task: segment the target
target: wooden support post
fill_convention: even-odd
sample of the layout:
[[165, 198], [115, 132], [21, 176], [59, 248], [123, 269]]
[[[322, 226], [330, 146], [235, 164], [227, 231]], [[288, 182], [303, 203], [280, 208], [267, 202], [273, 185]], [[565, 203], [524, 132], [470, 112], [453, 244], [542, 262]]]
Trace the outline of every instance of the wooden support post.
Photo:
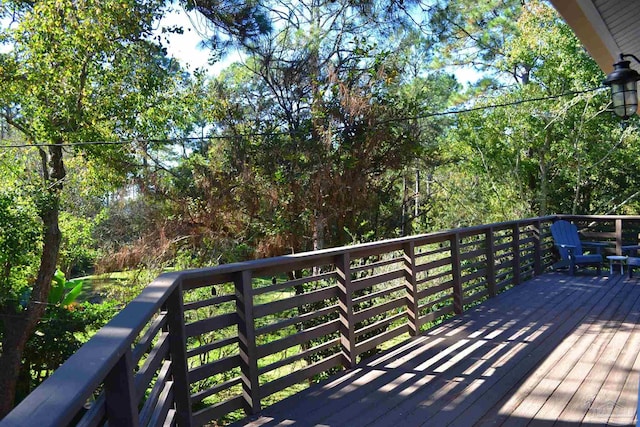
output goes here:
[[133, 362], [131, 350], [129, 348], [122, 356], [106, 377], [104, 382], [105, 394], [105, 406], [107, 418], [109, 425], [127, 427], [138, 427], [139, 423], [136, 396], [133, 379]]
[[406, 299], [408, 320], [409, 332], [411, 336], [417, 336], [420, 332], [419, 307], [416, 266], [415, 251], [415, 243], [411, 241], [404, 245], [404, 274], [406, 286]]
[[489, 227], [485, 234], [486, 258], [486, 271], [487, 287], [490, 297], [494, 297], [497, 293], [496, 286], [495, 261], [495, 242], [494, 231], [493, 227]]
[[521, 282], [521, 263], [520, 240], [520, 223], [514, 223], [512, 230], [512, 242], [513, 264], [513, 281], [514, 285], [519, 285]]
[[354, 367], [356, 362], [355, 321], [353, 307], [353, 298], [351, 286], [350, 254], [347, 252], [337, 256], [335, 264], [338, 275], [339, 303], [340, 337], [341, 347], [343, 358], [343, 366], [348, 369]]
[[241, 360], [241, 376], [243, 388], [243, 395], [245, 406], [245, 412], [250, 415], [259, 412], [261, 408], [258, 372], [257, 349], [255, 331], [255, 325], [253, 315], [253, 300], [252, 277], [251, 271], [246, 270], [235, 274], [234, 279], [236, 299], [236, 310], [238, 318], [239, 353]]
[[616, 219], [615, 221], [615, 225], [616, 247], [616, 252], [617, 256], [622, 254], [623, 236], [623, 220], [621, 219]]
[[460, 238], [458, 233], [455, 233], [451, 238], [450, 245], [452, 268], [453, 288], [454, 310], [455, 314], [462, 314], [464, 307], [464, 302], [462, 285], [460, 251]]
[[541, 275], [543, 273], [542, 250], [542, 223], [539, 219], [534, 222], [533, 239], [534, 237], [534, 275], [537, 276]]
[[190, 393], [190, 387], [188, 379], [188, 369], [186, 353], [186, 338], [184, 322], [183, 300], [182, 287], [180, 283], [172, 293], [166, 302], [167, 316], [167, 326], [169, 334], [169, 350], [171, 361], [171, 370], [174, 386], [174, 397], [176, 413], [176, 419], [179, 426], [185, 426], [190, 427], [192, 424], [192, 417]]

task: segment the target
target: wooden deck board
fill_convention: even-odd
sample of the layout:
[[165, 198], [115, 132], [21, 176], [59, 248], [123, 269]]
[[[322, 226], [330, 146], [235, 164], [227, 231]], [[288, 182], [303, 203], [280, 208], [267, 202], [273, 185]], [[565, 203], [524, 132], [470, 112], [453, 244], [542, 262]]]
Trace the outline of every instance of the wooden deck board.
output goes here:
[[[535, 418], [540, 409], [548, 403], [549, 399], [579, 360], [584, 351], [588, 350], [597, 335], [588, 333], [589, 325], [581, 324], [554, 349], [550, 347], [550, 354], [546, 355], [543, 363], [539, 366], [528, 376], [526, 382], [507, 394], [512, 396], [509, 403], [498, 409], [503, 418], [512, 418], [513, 425], [526, 425], [531, 419]], [[580, 307], [583, 311], [594, 315], [601, 316], [604, 310], [611, 306], [621, 287], [611, 287], [609, 292], [596, 294], [597, 299], [595, 304], [588, 306], [582, 301], [578, 301]], [[566, 404], [561, 397], [557, 399], [552, 399], [549, 403], [553, 408], [546, 408], [552, 412], [554, 408], [562, 410]], [[574, 322], [584, 318], [584, 313], [578, 312], [573, 317]], [[539, 419], [546, 419], [542, 413]], [[571, 323], [566, 323], [567, 327], [572, 327]], [[514, 408], [513, 402], [519, 402]], [[556, 341], [549, 341], [552, 345]]]
[[498, 296], [432, 330], [370, 360], [347, 372], [263, 410], [261, 414], [244, 420], [236, 425], [266, 426], [285, 425], [308, 426], [340, 426], [549, 425], [634, 425], [640, 367], [640, 282], [622, 277], [569, 276], [555, 273], [543, 275]]
[[622, 351], [627, 341], [624, 332], [617, 329], [624, 323], [627, 318], [636, 318], [639, 308], [637, 295], [626, 294], [619, 308], [606, 323], [601, 326], [598, 337], [598, 348], [593, 348], [585, 352], [580, 362], [575, 368], [583, 374], [587, 372], [580, 386], [572, 396], [568, 404], [558, 418], [562, 420], [561, 424], [571, 422], [582, 422], [593, 407], [595, 414], [606, 410], [607, 403], [604, 408], [594, 407], [592, 403], [603, 388], [605, 381], [615, 362]]

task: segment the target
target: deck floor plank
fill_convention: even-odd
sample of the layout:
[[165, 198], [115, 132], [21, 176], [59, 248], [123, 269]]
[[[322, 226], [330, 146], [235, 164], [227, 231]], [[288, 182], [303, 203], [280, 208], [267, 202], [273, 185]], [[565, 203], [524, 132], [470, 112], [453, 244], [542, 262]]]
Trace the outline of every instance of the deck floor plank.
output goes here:
[[551, 273], [535, 278], [504, 293], [435, 328], [326, 381], [263, 410], [261, 414], [241, 421], [237, 425], [264, 426], [288, 425], [305, 426], [373, 426], [568, 425], [573, 426], [634, 425], [640, 365], [640, 282], [622, 277], [569, 276], [559, 273]]
[[[419, 376], [409, 393], [377, 393], [367, 395], [370, 403], [359, 411], [353, 411], [358, 417], [350, 417], [348, 425], [356, 427], [363, 425], [395, 425], [400, 422], [410, 425], [419, 425], [426, 419], [438, 414], [442, 406], [452, 399], [460, 396], [468, 384], [464, 380], [464, 372], [473, 372], [482, 365], [490, 362], [492, 358], [486, 359], [486, 353], [496, 352], [496, 358], [500, 353], [490, 348], [500, 345], [490, 340], [502, 335], [515, 334], [522, 326], [512, 320], [516, 314], [533, 323], [540, 310], [549, 309], [553, 304], [548, 303], [557, 301], [553, 297], [564, 290], [556, 288], [550, 295], [532, 300], [528, 295], [521, 295], [521, 299], [505, 300], [506, 306], [498, 311], [509, 314], [505, 316], [486, 316], [473, 322], [477, 329], [464, 338], [451, 341], [447, 350], [429, 359], [415, 357], [410, 363], [404, 362], [401, 366], [403, 370], [415, 371]], [[530, 307], [512, 312], [510, 306], [515, 301], [528, 302]], [[323, 424], [330, 425], [340, 419], [344, 421], [345, 414], [335, 414], [331, 419], [321, 420]], [[387, 368], [398, 369], [398, 363], [390, 363]], [[488, 311], [497, 310], [496, 306], [487, 306]], [[483, 348], [477, 344], [485, 344]], [[480, 364], [475, 362], [482, 359]], [[478, 317], [472, 314], [471, 318]]]
[[[573, 291], [562, 296], [558, 304], [549, 304], [536, 312], [536, 321], [527, 333], [522, 335], [520, 339], [509, 343], [513, 344], [510, 351], [504, 353], [496, 363], [488, 367], [481, 377], [473, 381], [483, 383], [482, 392], [470, 395], [439, 414], [430, 422], [444, 424], [452, 422], [449, 418], [456, 417], [461, 425], [468, 425], [470, 421], [476, 422], [486, 411], [487, 402], [499, 400], [518, 379], [531, 369], [531, 365], [535, 363], [546, 354], [548, 348], [554, 345], [556, 337], [564, 335], [562, 328], [558, 329], [551, 327], [555, 325], [561, 325], [565, 328], [571, 328], [572, 311], [568, 309], [577, 301], [582, 301], [581, 305], [587, 300], [586, 295], [580, 294], [576, 295]], [[536, 342], [536, 348], [532, 349], [529, 343]], [[525, 318], [521, 326], [525, 324], [532, 325]]]
[[[600, 296], [594, 299], [590, 298], [586, 292], [574, 298], [567, 298], [564, 303], [556, 306], [548, 312], [540, 311], [540, 317], [545, 321], [544, 326], [535, 331], [523, 341], [524, 345], [520, 346], [517, 353], [505, 354], [501, 373], [492, 374], [486, 382], [486, 390], [474, 400], [468, 400], [455, 407], [459, 412], [454, 421], [447, 420], [447, 414], [441, 414], [437, 419], [431, 420], [448, 424], [465, 426], [471, 423], [481, 423], [486, 421], [487, 404], [495, 404], [508, 395], [517, 394], [513, 389], [519, 389], [522, 385], [522, 379], [535, 375], [537, 366], [547, 360], [552, 367], [557, 361], [549, 359], [549, 355], [558, 346], [558, 342], [579, 324], [584, 317], [590, 304], [604, 308], [613, 294], [608, 293], [603, 289], [597, 289], [596, 294]], [[526, 417], [510, 417], [509, 425], [525, 425], [529, 422]], [[528, 344], [534, 342], [537, 345], [533, 348]]]
[[[592, 403], [603, 388], [607, 377], [627, 342], [628, 335], [621, 326], [628, 320], [637, 319], [640, 307], [638, 295], [632, 295], [628, 295], [611, 319], [602, 325], [599, 337], [603, 337], [598, 348], [593, 348], [584, 353], [581, 362], [584, 372], [588, 372], [580, 386], [575, 392], [568, 404], [558, 418], [562, 420], [559, 425], [565, 425], [569, 422], [582, 422], [591, 411], [600, 412], [604, 410], [597, 407], [592, 407]], [[576, 365], [576, 369], [580, 369], [580, 365]], [[628, 289], [629, 285], [624, 287]]]
[[[551, 396], [579, 360], [583, 352], [589, 349], [596, 335], [589, 332], [589, 325], [580, 323], [587, 315], [602, 316], [611, 305], [613, 301], [620, 301], [626, 294], [620, 295], [619, 292], [623, 287], [610, 287], [603, 289], [605, 296], [601, 296], [602, 292], [596, 294], [596, 303], [590, 306], [580, 301], [573, 318], [577, 327], [564, 340], [554, 347], [552, 341], [549, 354], [545, 356], [545, 360], [530, 374], [526, 377], [526, 381], [506, 394], [512, 396], [509, 402], [497, 409], [503, 414], [499, 419], [510, 418], [513, 425], [526, 425], [532, 419], [548, 401]], [[575, 325], [566, 323], [567, 328]], [[560, 405], [560, 400], [552, 403]], [[562, 409], [566, 406], [562, 403]]]

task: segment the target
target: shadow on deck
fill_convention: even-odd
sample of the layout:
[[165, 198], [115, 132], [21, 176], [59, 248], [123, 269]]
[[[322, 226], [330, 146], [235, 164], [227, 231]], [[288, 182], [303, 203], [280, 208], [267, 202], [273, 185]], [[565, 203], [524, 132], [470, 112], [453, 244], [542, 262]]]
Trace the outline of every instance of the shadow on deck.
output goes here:
[[457, 317], [342, 374], [310, 388], [264, 410], [258, 415], [241, 421], [238, 425], [354, 426], [535, 425], [633, 425], [635, 421], [640, 367], [640, 282], [619, 275], [596, 277], [553, 273], [540, 276], [496, 297]]

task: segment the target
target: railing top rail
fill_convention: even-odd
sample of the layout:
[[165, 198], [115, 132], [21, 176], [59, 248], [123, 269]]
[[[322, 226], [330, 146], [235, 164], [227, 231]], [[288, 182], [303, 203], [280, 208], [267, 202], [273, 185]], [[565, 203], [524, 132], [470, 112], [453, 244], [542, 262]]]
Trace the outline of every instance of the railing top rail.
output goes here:
[[324, 262], [334, 262], [335, 257], [347, 253], [354, 258], [399, 249], [406, 243], [412, 242], [425, 244], [444, 240], [453, 236], [464, 236], [488, 230], [555, 220], [557, 215], [532, 218], [441, 231], [420, 235], [328, 249], [223, 265], [209, 268], [197, 269], [162, 274], [147, 286], [143, 291], [50, 377], [31, 393], [28, 397], [0, 422], [0, 427], [31, 425], [42, 427], [68, 424], [125, 353], [130, 350], [133, 343], [144, 327], [166, 301], [179, 284], [188, 288], [188, 284], [199, 284], [227, 280], [237, 273], [250, 270], [259, 273], [270, 271], [287, 271]]
[[636, 215], [584, 215], [562, 214], [557, 214], [552, 216], [559, 219], [570, 219], [593, 220], [621, 220], [640, 221], [640, 216]]
[[178, 284], [180, 279], [180, 273], [167, 273], [160, 276], [151, 283], [131, 302], [104, 327], [100, 330], [83, 346], [0, 422], [0, 427], [36, 426], [40, 427], [66, 425], [71, 422], [76, 414], [125, 352], [129, 350], [132, 344], [147, 323], [158, 310]]
[[524, 223], [532, 223], [538, 221], [548, 221], [556, 219], [558, 215], [539, 217], [482, 225], [466, 227], [410, 236], [353, 245], [279, 256], [275, 257], [240, 262], [205, 268], [181, 271], [181, 278], [186, 281], [196, 281], [200, 279], [208, 279], [216, 275], [224, 276], [247, 270], [257, 271], [266, 270], [275, 266], [284, 267], [291, 265], [296, 267], [307, 261], [316, 262], [321, 259], [329, 260], [336, 256], [348, 252], [355, 258], [362, 253], [366, 254], [373, 249], [384, 250], [394, 246], [401, 247], [403, 243], [435, 240], [458, 234], [463, 235], [492, 228], [501, 228]]

